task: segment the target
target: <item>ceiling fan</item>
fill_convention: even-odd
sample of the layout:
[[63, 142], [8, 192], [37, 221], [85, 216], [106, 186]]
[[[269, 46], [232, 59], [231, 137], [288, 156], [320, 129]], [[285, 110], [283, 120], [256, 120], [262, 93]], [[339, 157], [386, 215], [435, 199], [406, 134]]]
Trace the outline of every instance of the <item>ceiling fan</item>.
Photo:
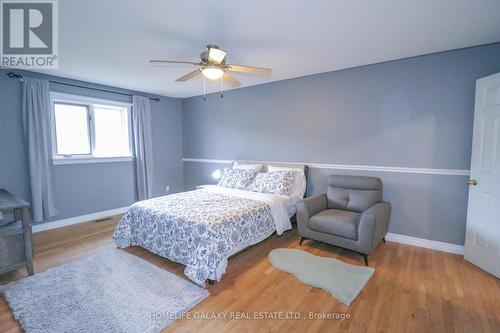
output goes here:
[[205, 50], [200, 54], [200, 62], [161, 60], [150, 60], [150, 63], [165, 64], [173, 64], [192, 65], [198, 67], [197, 69], [175, 80], [177, 82], [184, 82], [193, 78], [201, 74], [206, 78], [210, 80], [220, 80], [232, 87], [239, 87], [241, 84], [234, 76], [230, 74], [230, 71], [257, 75], [262, 76], [269, 76], [271, 73], [271, 69], [267, 68], [255, 67], [230, 64], [226, 64], [227, 52], [222, 50], [216, 45], [207, 45]]

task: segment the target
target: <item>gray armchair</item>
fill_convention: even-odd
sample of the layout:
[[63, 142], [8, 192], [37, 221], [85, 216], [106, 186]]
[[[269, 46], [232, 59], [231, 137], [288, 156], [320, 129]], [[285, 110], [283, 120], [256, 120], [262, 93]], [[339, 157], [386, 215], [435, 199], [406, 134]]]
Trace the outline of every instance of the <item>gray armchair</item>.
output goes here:
[[388, 231], [391, 211], [390, 203], [383, 201], [383, 186], [380, 178], [355, 176], [331, 175], [328, 179], [328, 188], [327, 193], [302, 200], [297, 204], [297, 218], [300, 246], [305, 238], [319, 241], [354, 251], [364, 256], [365, 265], [368, 265], [368, 257], [381, 241], [385, 241], [385, 236]]

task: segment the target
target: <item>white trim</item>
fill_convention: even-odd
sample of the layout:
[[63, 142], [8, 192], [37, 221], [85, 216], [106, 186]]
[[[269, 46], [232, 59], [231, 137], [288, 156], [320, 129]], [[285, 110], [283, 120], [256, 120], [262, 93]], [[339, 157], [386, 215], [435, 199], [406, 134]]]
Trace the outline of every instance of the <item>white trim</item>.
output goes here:
[[32, 229], [33, 233], [37, 233], [43, 231], [55, 229], [71, 225], [102, 219], [125, 213], [127, 211], [128, 207], [119, 208], [105, 211], [103, 211], [75, 217], [53, 221], [40, 224], [33, 224]]
[[378, 166], [356, 165], [346, 165], [326, 164], [322, 164], [314, 163], [309, 165], [310, 167], [315, 168], [337, 169], [348, 170], [376, 171], [381, 172], [407, 173], [410, 174], [422, 174], [445, 175], [450, 175], [469, 176], [469, 170], [449, 169], [418, 168], [402, 167], [392, 167]]
[[[132, 129], [132, 116], [131, 112], [132, 104], [130, 103], [116, 101], [85, 96], [55, 92], [50, 92], [50, 100], [51, 110], [50, 117], [51, 125], [52, 157], [54, 165], [69, 164], [75, 164], [101, 162], [107, 162], [130, 161], [133, 154]], [[80, 104], [87, 108], [89, 142], [90, 148], [90, 153], [85, 155], [75, 155], [63, 156], [57, 154], [56, 126], [54, 105], [56, 102], [72, 104]], [[103, 157], [95, 156], [95, 131], [94, 112], [95, 106], [110, 109], [126, 109], [126, 124], [123, 123], [125, 118], [122, 113], [122, 126], [126, 125], [128, 133], [128, 152], [131, 156], [111, 156]], [[90, 160], [95, 158], [95, 162]]]
[[125, 107], [130, 108], [132, 105], [132, 103], [116, 101], [111, 99], [106, 99], [91, 97], [83, 95], [63, 93], [52, 91], [50, 93], [52, 102], [58, 101], [60, 102], [64, 102], [77, 103], [75, 102], [86, 104], [93, 104], [105, 106], [110, 106]]
[[113, 162], [119, 162], [132, 161], [134, 157], [130, 156], [127, 156], [129, 157], [107, 157], [99, 158], [101, 157], [83, 158], [78, 158], [74, 157], [70, 158], [60, 157], [61, 158], [56, 158], [52, 159], [53, 165], [76, 164], [98, 163]]
[[235, 161], [231, 160], [226, 160], [208, 159], [189, 158], [182, 158], [182, 161], [185, 162], [195, 162], [210, 163], [227, 164], [231, 164]]
[[[358, 165], [348, 165], [334, 164], [314, 163], [292, 162], [259, 161], [255, 161], [255, 162], [264, 164], [269, 163], [292, 164], [304, 164], [311, 168], [313, 168], [347, 170], [373, 171], [382, 172], [406, 173], [408, 174], [421, 174], [444, 175], [465, 176], [469, 176], [470, 170], [450, 169], [417, 168], [403, 167], [390, 167], [380, 166]], [[234, 162], [230, 160], [204, 159], [194, 158], [183, 158], [182, 161], [187, 162], [213, 163], [220, 164], [230, 164]]]
[[420, 247], [451, 253], [462, 255], [464, 254], [464, 246], [455, 244], [442, 242], [438, 241], [419, 238], [403, 235], [391, 233], [387, 233], [385, 237], [387, 241], [390, 241]]

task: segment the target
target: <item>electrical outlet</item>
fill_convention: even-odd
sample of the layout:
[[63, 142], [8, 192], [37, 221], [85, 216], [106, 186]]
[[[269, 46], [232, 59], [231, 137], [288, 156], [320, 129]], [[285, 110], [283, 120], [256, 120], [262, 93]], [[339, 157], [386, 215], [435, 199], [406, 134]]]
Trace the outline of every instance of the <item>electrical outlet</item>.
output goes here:
[[167, 185], [165, 188], [165, 192], [170, 192], [170, 186]]
[[4, 216], [3, 218], [3, 213], [4, 212], [0, 211], [0, 220], [3, 220]]

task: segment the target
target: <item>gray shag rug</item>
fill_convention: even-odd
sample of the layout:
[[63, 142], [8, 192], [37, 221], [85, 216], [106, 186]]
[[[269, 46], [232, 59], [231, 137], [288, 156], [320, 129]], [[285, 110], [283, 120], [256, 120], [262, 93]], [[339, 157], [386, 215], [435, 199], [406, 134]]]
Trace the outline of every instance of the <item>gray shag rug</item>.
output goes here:
[[69, 263], [0, 287], [0, 291], [6, 299], [15, 317], [26, 332], [158, 332], [204, 299], [209, 295], [208, 291], [144, 260], [120, 250], [111, 249], [80, 260]]
[[302, 282], [311, 286], [323, 289], [335, 297], [342, 303], [348, 305], [354, 300], [370, 278], [374, 272], [374, 268], [347, 264], [334, 258], [330, 258], [317, 256], [301, 250], [280, 248], [272, 250], [269, 254], [269, 258], [273, 266], [280, 270], [293, 274]]

